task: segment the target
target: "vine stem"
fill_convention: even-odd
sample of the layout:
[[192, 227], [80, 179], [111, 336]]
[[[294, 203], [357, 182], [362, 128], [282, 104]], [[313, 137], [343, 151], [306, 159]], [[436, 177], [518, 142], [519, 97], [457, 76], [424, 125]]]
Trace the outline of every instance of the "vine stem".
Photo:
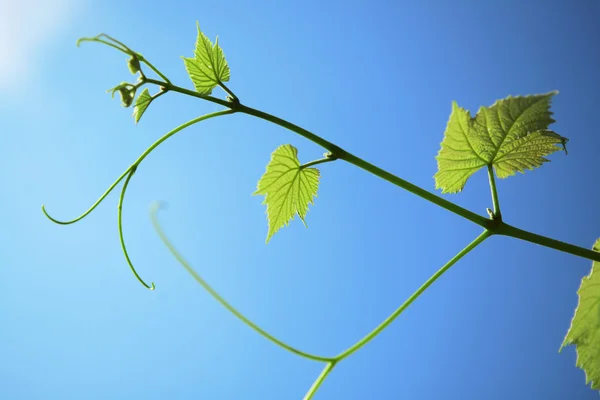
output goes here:
[[355, 165], [408, 191], [420, 197], [467, 219], [487, 229], [491, 227], [490, 220], [440, 197], [380, 168], [375, 166], [352, 154], [342, 149], [338, 146], [311, 132], [301, 127], [283, 119], [259, 110], [237, 103], [231, 102], [205, 95], [165, 82], [158, 81], [153, 79], [147, 79], [145, 82], [165, 87], [170, 90], [216, 103], [227, 107], [238, 112], [257, 117], [285, 128], [294, 132], [319, 145], [329, 151], [338, 158]]
[[223, 106], [232, 109], [234, 109], [236, 103], [234, 103], [211, 96], [207, 95], [204, 95], [194, 91], [180, 87], [169, 82], [165, 82], [149, 78], [146, 78], [145, 82], [163, 87], [169, 91], [172, 91], [209, 101]]
[[260, 327], [240, 312], [228, 302], [202, 278], [186, 260], [170, 241], [160, 225], [157, 216], [157, 212], [160, 205], [155, 203], [151, 208], [150, 214], [152, 223], [158, 235], [168, 249], [177, 260], [196, 281], [220, 304], [240, 320], [263, 337], [286, 350], [299, 356], [315, 361], [334, 363], [335, 359], [332, 357], [327, 357], [316, 355], [299, 350], [278, 339]]
[[[579, 256], [595, 261], [600, 261], [600, 254], [597, 252], [542, 236], [507, 225], [500, 220], [491, 220], [475, 213], [432, 193], [370, 163], [342, 149], [338, 146], [315, 134], [301, 127], [283, 119], [239, 103], [234, 103], [202, 94], [164, 82], [151, 79], [147, 79], [148, 83], [160, 85], [170, 90], [216, 103], [227, 107], [238, 112], [257, 117], [292, 131], [319, 145], [329, 151], [338, 158], [356, 166], [381, 178], [474, 223], [493, 233], [510, 236]], [[496, 191], [496, 206], [499, 213], [499, 204]], [[493, 185], [491, 190], [494, 191], [495, 181], [492, 179]]]
[[420, 197], [439, 206], [448, 210], [485, 228], [490, 227], [490, 220], [440, 197], [382, 169], [342, 149], [336, 145], [294, 124], [272, 115], [240, 104], [236, 109], [237, 111], [263, 119], [293, 131], [321, 146], [329, 151], [338, 158], [343, 160], [375, 175]]
[[155, 84], [164, 87], [169, 90], [210, 101], [227, 107], [238, 112], [257, 117], [285, 128], [292, 131], [321, 146], [330, 152], [338, 158], [355, 165], [408, 191], [420, 197], [467, 219], [487, 229], [491, 227], [490, 220], [440, 197], [380, 168], [375, 166], [356, 156], [342, 149], [338, 146], [311, 132], [301, 127], [283, 119], [259, 110], [244, 105], [239, 103], [230, 102], [210, 96], [205, 95], [165, 82], [158, 81], [153, 79], [146, 79], [147, 83]]
[[495, 230], [495, 234], [507, 236], [526, 241], [574, 255], [593, 261], [600, 262], [600, 252], [594, 251], [557, 240], [520, 229], [505, 223], [501, 223]]
[[434, 274], [422, 285], [399, 307], [387, 318], [379, 325], [368, 334], [356, 343], [335, 357], [336, 360], [340, 361], [354, 353], [373, 339], [387, 327], [429, 287], [451, 267], [463, 257], [475, 248], [494, 233], [486, 229], [481, 234], [462, 250], [451, 259]]

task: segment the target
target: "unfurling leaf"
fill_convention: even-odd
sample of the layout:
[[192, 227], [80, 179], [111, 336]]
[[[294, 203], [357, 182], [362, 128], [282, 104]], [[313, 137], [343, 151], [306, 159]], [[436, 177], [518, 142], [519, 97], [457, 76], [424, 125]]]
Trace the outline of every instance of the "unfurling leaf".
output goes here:
[[290, 145], [282, 145], [274, 151], [263, 175], [258, 182], [257, 189], [252, 195], [265, 195], [264, 203], [267, 207], [267, 214], [269, 227], [266, 242], [283, 226], [288, 224], [297, 214], [305, 225], [305, 217], [308, 211], [309, 203], [314, 204], [314, 198], [317, 194], [320, 176], [319, 170], [315, 168], [302, 168], [297, 156], [297, 149]]
[[153, 99], [149, 93], [149, 89], [145, 88], [136, 100], [133, 112], [133, 115], [136, 125], [138, 122]]
[[230, 70], [222, 50], [218, 43], [218, 36], [214, 46], [208, 37], [202, 33], [198, 23], [197, 27], [198, 31], [198, 35], [194, 54], [194, 58], [190, 58], [182, 57], [184, 61], [186, 69], [196, 89], [200, 94], [209, 95], [216, 86], [220, 83], [229, 81], [230, 75]]
[[567, 139], [552, 131], [548, 130], [548, 126], [555, 121], [551, 117], [550, 106], [551, 98], [558, 92], [552, 92], [545, 94], [528, 96], [508, 97], [495, 103], [490, 107], [481, 107], [473, 119], [469, 112], [454, 102], [440, 150], [436, 158], [438, 162], [438, 171], [435, 175], [436, 189], [442, 189], [442, 193], [455, 193], [461, 191], [469, 177], [483, 166], [493, 166], [498, 177], [503, 178], [538, 167], [548, 160], [544, 157], [561, 149]]
[[[568, 332], [561, 346], [560, 351], [566, 346], [572, 344], [576, 346], [577, 358], [576, 365], [585, 371], [586, 377], [586, 384], [591, 383], [591, 388], [595, 390], [600, 390], [600, 262], [594, 261], [589, 275], [583, 278], [580, 287], [577, 292], [579, 296], [579, 302], [577, 307]], [[600, 252], [600, 239], [598, 239], [593, 247], [593, 251]]]

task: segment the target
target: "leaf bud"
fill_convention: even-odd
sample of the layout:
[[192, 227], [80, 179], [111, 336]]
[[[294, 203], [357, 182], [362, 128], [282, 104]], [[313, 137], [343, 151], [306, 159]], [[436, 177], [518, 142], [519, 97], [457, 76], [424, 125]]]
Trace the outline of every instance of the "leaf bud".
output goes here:
[[128, 67], [131, 73], [134, 74], [138, 73], [140, 70], [140, 63], [138, 58], [134, 56], [131, 56], [128, 61]]
[[135, 95], [135, 88], [131, 89], [126, 87], [122, 87], [118, 89], [121, 97], [122, 106], [127, 108], [131, 106], [133, 102]]

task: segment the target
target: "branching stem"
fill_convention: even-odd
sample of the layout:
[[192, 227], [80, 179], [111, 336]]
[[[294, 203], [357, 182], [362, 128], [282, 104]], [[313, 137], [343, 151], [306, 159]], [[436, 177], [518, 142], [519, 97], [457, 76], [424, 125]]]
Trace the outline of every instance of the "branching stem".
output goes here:
[[574, 255], [593, 261], [600, 262], [600, 252], [598, 252], [577, 246], [520, 229], [502, 222], [495, 230], [496, 234], [508, 236], [526, 241]]

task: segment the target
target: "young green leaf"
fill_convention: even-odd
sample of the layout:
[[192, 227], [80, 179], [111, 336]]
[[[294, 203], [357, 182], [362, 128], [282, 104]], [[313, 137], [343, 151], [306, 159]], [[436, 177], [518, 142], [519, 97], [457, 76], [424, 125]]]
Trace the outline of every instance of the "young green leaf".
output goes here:
[[196, 91], [202, 94], [207, 95], [211, 94], [212, 90], [220, 83], [229, 81], [230, 75], [230, 70], [221, 47], [218, 44], [218, 36], [214, 46], [208, 37], [201, 32], [199, 24], [197, 24], [198, 34], [194, 55], [194, 58], [190, 58], [182, 57], [184, 61], [186, 69], [195, 87]]
[[481, 107], [473, 119], [469, 112], [454, 102], [451, 114], [439, 152], [436, 158], [438, 162], [438, 171], [435, 175], [436, 189], [441, 188], [443, 193], [454, 193], [462, 191], [469, 177], [483, 166], [489, 165], [493, 166], [498, 177], [503, 178], [538, 167], [549, 160], [543, 157], [562, 149], [560, 145], [565, 143], [566, 139], [552, 131], [548, 130], [548, 126], [555, 121], [551, 118], [550, 105], [551, 97], [558, 92], [552, 92], [545, 94], [528, 96], [508, 97], [495, 103], [490, 107]]
[[315, 168], [302, 168], [297, 156], [297, 149], [290, 145], [282, 145], [274, 151], [263, 175], [258, 182], [257, 189], [252, 195], [264, 195], [265, 199], [263, 203], [267, 205], [267, 214], [269, 227], [266, 242], [283, 226], [288, 224], [297, 214], [305, 225], [305, 217], [308, 211], [309, 203], [314, 204], [314, 198], [317, 194], [320, 175], [319, 170]]
[[[583, 278], [580, 287], [577, 292], [579, 296], [579, 302], [577, 307], [568, 332], [561, 346], [560, 351], [566, 346], [572, 344], [576, 346], [577, 356], [576, 365], [585, 371], [586, 377], [586, 384], [591, 383], [592, 390], [600, 390], [600, 271], [600, 262], [594, 261], [589, 275]], [[593, 248], [594, 251], [600, 252], [600, 239], [598, 239]]]
[[152, 101], [152, 97], [149, 93], [149, 89], [145, 88], [136, 100], [133, 112], [133, 115], [136, 125]]

